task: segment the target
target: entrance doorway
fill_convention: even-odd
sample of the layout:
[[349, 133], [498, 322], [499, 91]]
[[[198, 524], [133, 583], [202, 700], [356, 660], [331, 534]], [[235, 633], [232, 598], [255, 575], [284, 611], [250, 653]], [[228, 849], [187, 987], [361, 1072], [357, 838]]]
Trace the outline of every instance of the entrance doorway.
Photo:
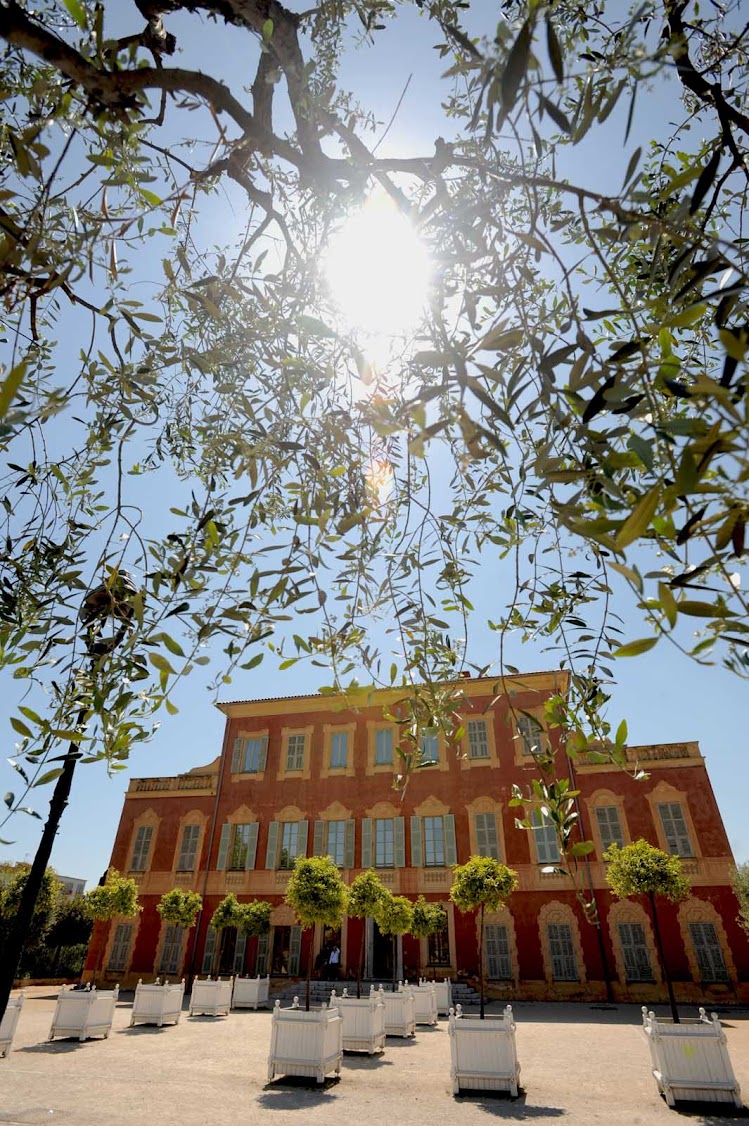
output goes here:
[[301, 947], [301, 928], [297, 926], [274, 926], [272, 936], [271, 975], [283, 975], [298, 976], [300, 971], [299, 967]]
[[[367, 922], [367, 932], [365, 970], [365, 976], [373, 982], [386, 984], [393, 980], [393, 945], [392, 936], [382, 934], [374, 920], [370, 918]], [[402, 936], [396, 936], [396, 979], [402, 978]]]

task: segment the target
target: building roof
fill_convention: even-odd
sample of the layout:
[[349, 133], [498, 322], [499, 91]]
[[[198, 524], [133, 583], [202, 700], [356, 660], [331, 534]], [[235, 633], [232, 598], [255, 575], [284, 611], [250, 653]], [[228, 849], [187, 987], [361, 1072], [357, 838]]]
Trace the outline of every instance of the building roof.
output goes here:
[[[407, 693], [413, 686], [405, 684], [385, 686], [362, 685], [352, 689], [345, 689], [339, 692], [324, 693], [320, 692], [251, 698], [216, 702], [215, 706], [226, 715], [233, 708], [249, 705], [306, 699], [313, 700], [350, 698], [352, 701], [365, 695]], [[498, 686], [503, 682], [515, 682], [540, 677], [561, 677], [566, 681], [570, 675], [566, 670], [556, 669], [500, 674], [491, 676], [479, 677], [468, 675], [451, 680], [437, 682], [440, 686], [490, 685]]]

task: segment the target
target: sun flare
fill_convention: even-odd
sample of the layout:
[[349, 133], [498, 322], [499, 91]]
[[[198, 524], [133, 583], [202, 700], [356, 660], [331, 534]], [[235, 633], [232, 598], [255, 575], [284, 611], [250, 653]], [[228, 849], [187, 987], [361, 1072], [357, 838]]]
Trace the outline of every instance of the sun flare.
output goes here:
[[353, 329], [377, 338], [402, 336], [415, 328], [426, 303], [431, 275], [431, 266], [426, 247], [409, 221], [388, 196], [382, 193], [369, 197], [362, 209], [348, 218], [331, 240], [324, 264], [324, 273], [332, 300]]

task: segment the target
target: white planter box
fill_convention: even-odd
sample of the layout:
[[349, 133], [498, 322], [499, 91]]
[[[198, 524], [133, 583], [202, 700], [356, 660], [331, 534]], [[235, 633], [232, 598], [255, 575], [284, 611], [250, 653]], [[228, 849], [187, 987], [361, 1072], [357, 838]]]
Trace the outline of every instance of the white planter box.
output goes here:
[[137, 1023], [154, 1024], [160, 1027], [165, 1023], [178, 1023], [181, 1015], [185, 984], [184, 979], [179, 983], [163, 983], [143, 984], [140, 979], [137, 984], [131, 1017], [130, 1028]]
[[419, 986], [430, 985], [435, 989], [437, 1008], [438, 1013], [447, 1015], [452, 1005], [452, 984], [450, 979], [446, 979], [442, 981], [419, 979]]
[[231, 1006], [233, 978], [224, 979], [208, 979], [201, 980], [196, 978], [193, 983], [190, 1000], [189, 1015], [199, 1014], [212, 1015], [228, 1015]]
[[400, 986], [397, 992], [391, 992], [383, 991], [382, 995], [385, 1003], [385, 1030], [387, 1036], [404, 1037], [415, 1037], [415, 1001], [412, 988], [408, 986], [404, 987]]
[[119, 990], [117, 985], [112, 991], [99, 991], [95, 989], [79, 990], [63, 986], [58, 998], [48, 1039], [52, 1040], [55, 1036], [76, 1037], [81, 1041], [94, 1036], [108, 1037], [110, 1031]]
[[674, 1107], [676, 1099], [712, 1102], [734, 1103], [737, 1108], [742, 1106], [739, 1086], [733, 1071], [727, 1048], [726, 1038], [716, 1014], [707, 1017], [704, 1008], [699, 1008], [699, 1017], [683, 1020], [677, 1025], [669, 1018], [657, 1018], [643, 1006], [643, 1029], [649, 1045], [653, 1073], [659, 1089], [669, 1106]]
[[417, 986], [411, 986], [415, 1003], [415, 1023], [435, 1026], [438, 1021], [438, 1014], [436, 992], [432, 984], [425, 983]]
[[269, 1003], [269, 975], [262, 979], [259, 975], [257, 978], [235, 978], [232, 1004], [232, 1008], [252, 1008], [257, 1010], [260, 1005], [267, 1007]]
[[22, 993], [16, 997], [10, 997], [6, 1010], [0, 1023], [0, 1058], [6, 1057], [10, 1052], [25, 994]]
[[461, 1006], [450, 1010], [448, 1025], [451, 1050], [451, 1075], [454, 1093], [459, 1093], [461, 1089], [490, 1090], [508, 1091], [515, 1098], [518, 1094], [520, 1067], [517, 1056], [515, 1037], [515, 1026], [510, 1005], [506, 1007], [501, 1018], [489, 1017], [482, 1021], [478, 1016], [463, 1016]]
[[346, 988], [339, 998], [334, 989], [331, 994], [330, 1003], [338, 1008], [342, 1019], [342, 1046], [344, 1051], [359, 1051], [371, 1054], [384, 1049], [386, 1036], [385, 1023], [385, 1005], [382, 988], [375, 990], [373, 985], [368, 995], [359, 998], [349, 995]]
[[294, 998], [294, 1007], [282, 1010], [279, 999], [275, 1003], [272, 1016], [271, 1044], [268, 1062], [268, 1080], [270, 1081], [278, 1074], [309, 1077], [322, 1084], [327, 1073], [340, 1074], [343, 1060], [342, 1034], [343, 1024], [338, 1007], [323, 1005], [321, 1009], [308, 1012], [298, 1007], [298, 998]]

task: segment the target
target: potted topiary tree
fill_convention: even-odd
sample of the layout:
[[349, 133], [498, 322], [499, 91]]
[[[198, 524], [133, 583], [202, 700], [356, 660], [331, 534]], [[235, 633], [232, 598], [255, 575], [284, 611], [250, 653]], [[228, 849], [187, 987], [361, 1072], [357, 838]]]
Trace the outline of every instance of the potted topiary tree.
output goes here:
[[[324, 1004], [320, 1010], [310, 1011], [310, 983], [312, 964], [312, 949], [310, 944], [307, 961], [305, 1010], [300, 1009], [296, 997], [292, 1009], [282, 1009], [278, 999], [273, 1010], [271, 1042], [268, 1064], [268, 1080], [272, 1080], [277, 1073], [313, 1077], [321, 1084], [330, 1071], [340, 1074], [343, 1056], [342, 1039], [342, 1020], [337, 1006]], [[308, 858], [298, 857], [286, 888], [286, 902], [293, 910], [303, 931], [317, 925], [340, 928], [346, 910], [347, 890], [335, 861], [329, 855]]]
[[[189, 1010], [191, 1016], [196, 1014], [215, 1015], [228, 1015], [231, 1006], [233, 978], [222, 980], [217, 976], [220, 962], [220, 941], [216, 941], [213, 970], [215, 975], [202, 980], [196, 977], [192, 986]], [[216, 932], [220, 939], [221, 934], [226, 928], [239, 926], [242, 916], [242, 909], [234, 893], [229, 893], [217, 906], [211, 918], [209, 926]]]
[[520, 1068], [515, 1045], [515, 1028], [511, 1007], [507, 1006], [501, 1018], [485, 1019], [484, 954], [484, 923], [486, 910], [497, 911], [503, 908], [507, 899], [518, 886], [517, 873], [494, 858], [472, 856], [466, 864], [455, 867], [450, 897], [462, 913], [479, 911], [479, 954], [480, 1014], [478, 1019], [464, 1016], [460, 1006], [450, 1012], [448, 1028], [451, 1046], [451, 1070], [454, 1092], [458, 1093], [461, 1087], [504, 1090], [517, 1097]]
[[643, 1028], [649, 1047], [654, 1078], [669, 1106], [674, 1106], [677, 1099], [732, 1102], [741, 1107], [740, 1093], [728, 1053], [726, 1039], [716, 1014], [709, 1018], [701, 1007], [698, 1017], [680, 1021], [661, 937], [656, 898], [663, 897], [676, 904], [690, 895], [690, 883], [681, 871], [681, 861], [641, 839], [623, 847], [612, 844], [603, 857], [608, 862], [607, 880], [615, 895], [620, 899], [642, 894], [649, 900], [657, 949], [670, 1003], [672, 1018], [657, 1017], [643, 1005]]
[[372, 868], [360, 873], [353, 881], [349, 889], [347, 911], [347, 916], [362, 919], [362, 932], [357, 970], [357, 998], [361, 996], [361, 982], [363, 971], [366, 935], [366, 919], [374, 918], [379, 904], [383, 897], [388, 894], [378, 875]]
[[392, 962], [393, 968], [392, 991], [383, 993], [385, 1004], [385, 1029], [388, 1036], [410, 1037], [415, 1035], [415, 1000], [412, 988], [408, 985], [396, 991], [397, 965], [397, 951], [396, 942], [397, 936], [410, 932], [413, 921], [413, 910], [411, 901], [403, 896], [395, 896], [387, 890], [376, 906], [375, 920], [382, 934], [392, 936]]
[[[135, 917], [142, 909], [138, 903], [138, 886], [132, 878], [122, 876], [115, 868], [109, 868], [104, 883], [90, 890], [85, 896], [85, 904], [88, 915], [94, 922], [109, 923], [115, 918], [128, 919]], [[95, 931], [93, 938], [98, 939], [100, 944], [93, 972], [93, 986], [95, 989], [98, 971], [101, 967], [106, 944], [104, 935]]]
[[343, 1050], [348, 1051], [363, 1051], [371, 1054], [385, 1047], [385, 1007], [381, 990], [376, 990], [371, 986], [368, 995], [362, 998], [361, 987], [366, 935], [366, 919], [374, 917], [379, 902], [387, 891], [374, 870], [370, 869], [359, 874], [353, 881], [348, 891], [347, 916], [362, 919], [362, 932], [357, 970], [357, 988], [355, 997], [350, 997], [346, 988], [340, 998], [333, 990], [330, 1001], [339, 1008], [343, 1024]]
[[[241, 904], [239, 909], [238, 932], [246, 937], [260, 937], [269, 933], [272, 905], [266, 901], [255, 900], [245, 904]], [[234, 983], [233, 1008], [250, 1007], [256, 1010], [261, 1004], [267, 1005], [269, 997], [269, 975], [262, 979], [259, 974], [256, 978], [242, 977], [237, 976]]]
[[[413, 988], [416, 1008], [415, 1018], [417, 1024], [435, 1025], [438, 1019], [439, 1001], [443, 1002], [443, 1011], [448, 1012], [449, 1003], [444, 1004], [449, 996], [450, 981], [439, 983], [420, 978], [418, 985]], [[443, 905], [436, 902], [428, 902], [420, 895], [413, 905], [410, 933], [419, 940], [425, 939], [444, 930], [448, 919]], [[440, 986], [438, 998], [438, 985]]]
[[[145, 985], [140, 979], [136, 987], [130, 1026], [137, 1024], [155, 1024], [160, 1028], [165, 1023], [178, 1023], [181, 1015], [185, 987], [184, 978], [178, 982], [161, 981], [157, 978], [155, 982]], [[174, 973], [179, 973], [179, 956], [181, 952], [183, 932], [193, 927], [202, 905], [202, 897], [196, 892], [175, 888], [163, 895], [156, 909], [167, 928], [162, 947], [162, 963], [166, 955], [176, 954]]]

